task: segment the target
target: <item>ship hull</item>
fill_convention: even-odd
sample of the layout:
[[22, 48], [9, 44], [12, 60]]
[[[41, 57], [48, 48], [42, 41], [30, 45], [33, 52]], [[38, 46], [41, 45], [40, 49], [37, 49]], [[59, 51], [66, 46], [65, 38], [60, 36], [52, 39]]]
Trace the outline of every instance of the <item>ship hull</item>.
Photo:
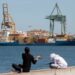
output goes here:
[[73, 41], [58, 41], [51, 43], [24, 43], [12, 42], [0, 42], [0, 46], [23, 46], [27, 45], [34, 46], [45, 46], [43, 45], [48, 46], [75, 46], [75, 40]]

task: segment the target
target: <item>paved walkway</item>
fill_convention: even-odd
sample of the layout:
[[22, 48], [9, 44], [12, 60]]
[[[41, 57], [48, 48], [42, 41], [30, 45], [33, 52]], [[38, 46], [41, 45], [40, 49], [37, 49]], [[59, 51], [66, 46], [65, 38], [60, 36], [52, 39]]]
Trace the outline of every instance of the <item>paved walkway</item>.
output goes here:
[[0, 73], [0, 75], [75, 75], [75, 67], [68, 67], [70, 68], [62, 69], [48, 69], [36, 70], [32, 70], [31, 72], [27, 73], [18, 73], [14, 72], [4, 73]]

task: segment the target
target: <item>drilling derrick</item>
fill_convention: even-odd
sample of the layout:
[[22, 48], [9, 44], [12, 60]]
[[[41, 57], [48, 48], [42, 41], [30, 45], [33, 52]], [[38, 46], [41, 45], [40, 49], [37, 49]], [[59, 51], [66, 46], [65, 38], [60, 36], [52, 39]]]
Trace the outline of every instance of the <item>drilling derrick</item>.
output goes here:
[[0, 41], [4, 42], [2, 41], [6, 42], [4, 41], [8, 42], [10, 37], [9, 34], [13, 34], [16, 33], [15, 24], [11, 16], [8, 11], [8, 4], [7, 3], [3, 3], [3, 7], [2, 5], [3, 9], [3, 19], [1, 27], [2, 35], [2, 39], [1, 37], [2, 40]]
[[[45, 18], [50, 20], [50, 30], [51, 36], [54, 36], [54, 28], [55, 22], [60, 22], [61, 26], [61, 35], [65, 35], [66, 33], [66, 26], [65, 28], [66, 24], [66, 16], [62, 15], [62, 14], [59, 8], [57, 3], [56, 3], [54, 8], [50, 16], [48, 16]], [[56, 14], [53, 14], [55, 10], [56, 8]]]
[[6, 31], [10, 31], [10, 33], [16, 32], [15, 31], [15, 24], [11, 16], [8, 11], [8, 4], [7, 3], [3, 3], [3, 23], [2, 21], [1, 29]]

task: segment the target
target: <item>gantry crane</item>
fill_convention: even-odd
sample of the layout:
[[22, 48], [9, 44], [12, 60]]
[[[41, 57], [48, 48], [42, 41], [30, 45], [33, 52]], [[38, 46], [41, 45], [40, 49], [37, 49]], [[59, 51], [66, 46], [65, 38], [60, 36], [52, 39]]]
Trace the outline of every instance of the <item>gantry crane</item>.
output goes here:
[[[61, 35], [65, 35], [66, 33], [66, 16], [62, 15], [62, 14], [57, 3], [56, 3], [54, 8], [52, 12], [51, 11], [51, 15], [46, 17], [46, 19], [49, 19], [50, 21], [50, 30], [51, 36], [54, 36], [54, 23], [55, 21], [58, 22], [56, 21], [60, 22], [61, 26]], [[55, 10], [56, 10], [56, 14], [53, 14]]]

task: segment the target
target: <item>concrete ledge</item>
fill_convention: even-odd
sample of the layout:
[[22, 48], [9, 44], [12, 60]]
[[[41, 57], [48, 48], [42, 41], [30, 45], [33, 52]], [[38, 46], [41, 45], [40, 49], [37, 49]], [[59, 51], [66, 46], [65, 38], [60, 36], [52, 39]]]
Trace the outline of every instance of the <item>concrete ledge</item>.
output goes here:
[[4, 73], [0, 73], [0, 75], [75, 75], [75, 67], [69, 67], [65, 69], [47, 69], [35, 70], [31, 70], [31, 72], [27, 73], [18, 73], [14, 72]]

